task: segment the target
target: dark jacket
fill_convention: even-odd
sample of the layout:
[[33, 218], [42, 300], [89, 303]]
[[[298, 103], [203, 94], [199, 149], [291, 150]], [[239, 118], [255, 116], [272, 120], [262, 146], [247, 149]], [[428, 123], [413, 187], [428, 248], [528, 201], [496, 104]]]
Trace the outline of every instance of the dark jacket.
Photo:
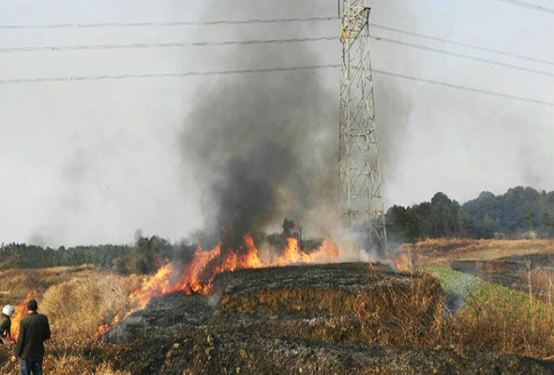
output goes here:
[[45, 315], [39, 314], [35, 312], [31, 312], [28, 316], [21, 321], [19, 335], [16, 347], [16, 357], [26, 360], [39, 360], [43, 358], [44, 354], [44, 347], [43, 343], [51, 337], [51, 333], [48, 319]]
[[2, 341], [2, 339], [9, 338], [10, 336], [11, 325], [11, 321], [10, 317], [4, 314], [0, 314], [0, 344]]

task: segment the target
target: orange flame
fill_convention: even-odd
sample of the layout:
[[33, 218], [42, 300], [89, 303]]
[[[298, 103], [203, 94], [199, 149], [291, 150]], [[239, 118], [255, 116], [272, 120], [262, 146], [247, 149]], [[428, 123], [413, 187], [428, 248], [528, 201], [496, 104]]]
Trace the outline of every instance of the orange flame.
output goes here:
[[17, 341], [19, 333], [21, 320], [28, 315], [27, 305], [30, 300], [34, 298], [35, 294], [34, 290], [28, 291], [28, 293], [24, 301], [19, 304], [15, 306], [15, 312], [11, 319], [11, 330], [10, 334], [13, 341]]
[[287, 238], [287, 246], [284, 253], [275, 260], [275, 265], [281, 266], [285, 266], [290, 264], [303, 263], [314, 263], [314, 254], [307, 254], [299, 249], [298, 239], [293, 238]]
[[[283, 254], [277, 257], [274, 261], [265, 263], [261, 261], [252, 237], [248, 233], [243, 237], [244, 247], [237, 250], [228, 250], [222, 258], [221, 249], [222, 243], [218, 244], [214, 249], [206, 251], [198, 247], [191, 262], [181, 270], [174, 264], [169, 264], [160, 268], [155, 275], [144, 279], [140, 288], [133, 292], [130, 297], [134, 300], [137, 307], [128, 312], [123, 318], [118, 314], [111, 323], [101, 326], [97, 332], [97, 337], [102, 335], [119, 322], [138, 310], [145, 309], [153, 298], [180, 291], [190, 295], [194, 293], [208, 295], [212, 288], [212, 282], [219, 273], [226, 272], [232, 272], [237, 270], [289, 265], [303, 263], [333, 263], [339, 261], [339, 249], [331, 240], [324, 240], [318, 250], [312, 253], [306, 253], [300, 248], [297, 238], [288, 238], [286, 248]], [[218, 266], [213, 262], [216, 258], [221, 258]]]

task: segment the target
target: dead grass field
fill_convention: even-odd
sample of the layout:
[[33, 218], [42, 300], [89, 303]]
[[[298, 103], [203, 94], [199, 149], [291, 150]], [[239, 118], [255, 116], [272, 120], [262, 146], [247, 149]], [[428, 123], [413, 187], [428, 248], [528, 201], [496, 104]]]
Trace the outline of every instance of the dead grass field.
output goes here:
[[[353, 269], [347, 272], [342, 291], [337, 291], [322, 285], [319, 277], [313, 277], [315, 289], [310, 290], [310, 282], [295, 288], [296, 281], [287, 276], [280, 281], [275, 280], [282, 273], [276, 269], [270, 273], [259, 270], [249, 272], [259, 283], [259, 288], [254, 290], [251, 280], [246, 283], [247, 289], [238, 292], [229, 298], [224, 295], [216, 310], [230, 316], [230, 321], [246, 316], [245, 322], [252, 322], [251, 317], [258, 315], [285, 317], [281, 319], [261, 320], [259, 325], [245, 326], [241, 334], [276, 339], [296, 338], [310, 342], [342, 345], [356, 343], [392, 347], [410, 347], [419, 349], [452, 349], [464, 358], [471, 358], [473, 352], [495, 352], [550, 360], [554, 359], [554, 305], [536, 299], [531, 295], [477, 280], [463, 292], [465, 304], [452, 315], [447, 314], [445, 296], [439, 284], [448, 291], [450, 285], [458, 285], [465, 276], [448, 268], [434, 266], [428, 270], [421, 271], [418, 277], [402, 276], [409, 281], [402, 288], [382, 275], [383, 270], [375, 268], [368, 274], [360, 275], [378, 280], [374, 288], [349, 289], [353, 281], [358, 279]], [[39, 309], [49, 315], [54, 338], [48, 343], [45, 364], [45, 374], [131, 375], [126, 358], [115, 360], [108, 353], [131, 351], [143, 357], [142, 351], [157, 349], [136, 347], [125, 350], [125, 343], [118, 346], [103, 344], [94, 338], [95, 331], [109, 316], [130, 309], [129, 293], [139, 284], [138, 278], [104, 274], [89, 266], [78, 269], [57, 268], [38, 272], [37, 285], [24, 285], [34, 287], [41, 295]], [[18, 373], [17, 367], [8, 361], [12, 348], [0, 346], [0, 374], [14, 375]], [[172, 341], [158, 347], [164, 366], [159, 374], [181, 374], [183, 370], [170, 367], [165, 359], [171, 357]], [[13, 271], [11, 281], [6, 281], [2, 275], [1, 287], [15, 286], [13, 279], [22, 281], [27, 271]], [[215, 319], [214, 326], [220, 329], [228, 323]], [[216, 357], [210, 352], [200, 359], [206, 361]], [[207, 344], [213, 347], [212, 337], [207, 335]], [[158, 361], [157, 357], [142, 359], [147, 362]], [[182, 338], [182, 342], [195, 343], [194, 339]], [[475, 251], [475, 244], [466, 244], [465, 249], [471, 248]], [[134, 359], [131, 368], [141, 367]], [[266, 282], [273, 283], [271, 288], [264, 287]], [[306, 319], [305, 313], [318, 319]], [[493, 243], [479, 247], [486, 250]], [[308, 325], [295, 324], [308, 321]], [[330, 284], [337, 283], [334, 277]], [[450, 247], [450, 252], [458, 250]]]
[[22, 302], [27, 294], [31, 290], [35, 290], [37, 298], [40, 301], [47, 290], [51, 287], [73, 279], [78, 280], [92, 280], [102, 274], [100, 270], [91, 265], [85, 265], [76, 267], [58, 267], [43, 269], [34, 269], [10, 270], [0, 271], [0, 305], [4, 305], [8, 303], [15, 304]]
[[[139, 285], [139, 279], [133, 276], [127, 277], [104, 273], [91, 266], [61, 267], [37, 270], [16, 270], [4, 271], [0, 276], [0, 287], [7, 290], [10, 300], [20, 301], [30, 289], [36, 290], [40, 313], [44, 313], [48, 316], [53, 334], [52, 339], [46, 343], [48, 353], [44, 363], [44, 373], [49, 374], [122, 375], [129, 375], [127, 372], [115, 371], [109, 363], [95, 363], [86, 353], [99, 345], [94, 336], [97, 330], [109, 315], [129, 310], [129, 293]], [[13, 344], [0, 347], [0, 374], [18, 374], [17, 366], [9, 362], [9, 358], [13, 352]]]
[[[479, 260], [488, 261], [506, 257], [523, 256], [537, 254], [554, 254], [554, 240], [482, 240], [460, 239], [430, 239], [417, 243], [416, 252], [418, 261], [425, 263], [436, 264], [444, 264], [454, 260]], [[403, 245], [400, 250], [403, 254], [411, 251], [411, 245]]]

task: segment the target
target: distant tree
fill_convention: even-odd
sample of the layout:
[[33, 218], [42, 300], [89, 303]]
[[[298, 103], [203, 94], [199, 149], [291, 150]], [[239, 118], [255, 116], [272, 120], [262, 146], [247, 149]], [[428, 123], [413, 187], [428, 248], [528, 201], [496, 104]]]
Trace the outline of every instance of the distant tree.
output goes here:
[[471, 230], [471, 222], [470, 218], [464, 209], [460, 209], [457, 216], [458, 232], [459, 236], [464, 238], [468, 236], [470, 234]]
[[495, 229], [494, 231], [494, 226], [492, 218], [487, 214], [486, 214], [483, 219], [482, 226], [482, 230], [481, 237], [486, 238], [492, 238], [494, 235]]
[[289, 220], [288, 218], [285, 218], [283, 224], [283, 235], [288, 238], [292, 236], [292, 231], [295, 227], [295, 224], [293, 220]]
[[406, 211], [402, 226], [403, 228], [403, 233], [405, 242], [412, 244], [414, 247], [422, 238], [423, 233], [422, 233], [420, 220], [416, 212], [412, 209]]
[[125, 259], [121, 258], [117, 258], [112, 261], [113, 265], [112, 267], [113, 271], [119, 274], [125, 275], [129, 273], [129, 270], [126, 262]]
[[541, 232], [547, 237], [553, 237], [554, 235], [554, 215], [552, 215], [549, 211], [545, 210], [544, 210], [541, 217]]
[[135, 273], [139, 274], [140, 275], [148, 274], [150, 271], [149, 267], [143, 259], [138, 259], [135, 263]]

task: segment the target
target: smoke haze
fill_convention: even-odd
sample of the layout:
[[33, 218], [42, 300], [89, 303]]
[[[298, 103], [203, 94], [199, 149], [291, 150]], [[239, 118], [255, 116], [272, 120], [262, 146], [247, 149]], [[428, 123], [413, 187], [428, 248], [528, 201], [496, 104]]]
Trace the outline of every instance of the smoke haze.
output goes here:
[[[239, 225], [255, 231], [278, 230], [284, 216], [303, 222], [310, 233], [326, 233], [333, 222], [328, 219], [336, 201], [336, 180], [339, 72], [331, 69], [318, 71], [169, 79], [0, 85], [0, 242], [30, 242], [49, 246], [130, 242], [136, 229], [176, 240], [204, 227], [219, 235], [219, 226]], [[551, 108], [376, 75], [376, 107], [387, 206], [429, 200], [438, 190], [463, 203], [485, 190], [499, 194], [514, 186], [528, 184], [538, 189], [554, 190], [554, 175], [551, 171], [554, 137]], [[182, 72], [338, 63], [341, 51], [338, 41], [267, 46], [28, 53], [3, 54], [0, 60], [0, 79], [44, 77]], [[471, 0], [460, 2], [398, 0], [391, 2], [372, 1], [371, 22], [429, 35], [554, 61], [549, 36], [554, 32], [551, 16], [494, 1]], [[284, 0], [276, 2], [244, 0], [188, 1], [163, 0], [150, 2], [96, 0], [68, 6], [65, 0], [27, 1], [0, 3], [0, 24], [40, 24], [110, 22], [136, 22], [327, 16], [337, 14], [336, 2]], [[318, 23], [164, 28], [123, 28], [55, 30], [1, 30], [1, 47], [274, 39], [339, 35], [338, 21]], [[372, 40], [373, 68], [547, 101], [554, 101], [550, 78]], [[375, 29], [373, 34], [544, 70], [549, 66], [478, 52]]]

